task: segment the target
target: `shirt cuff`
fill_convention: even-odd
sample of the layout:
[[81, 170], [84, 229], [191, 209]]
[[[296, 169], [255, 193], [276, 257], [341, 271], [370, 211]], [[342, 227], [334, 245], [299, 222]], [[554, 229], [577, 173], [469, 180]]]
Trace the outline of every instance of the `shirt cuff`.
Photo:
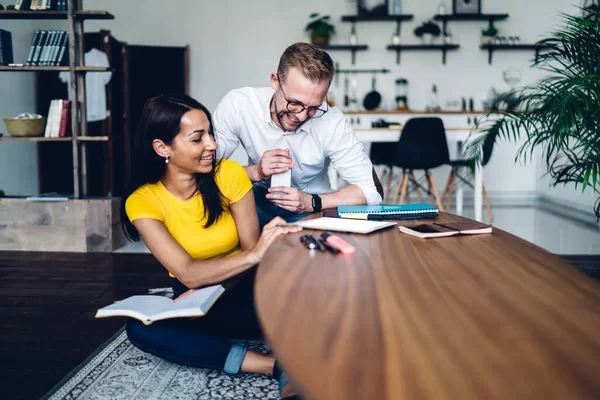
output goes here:
[[373, 184], [372, 186], [368, 185], [357, 185], [362, 191], [367, 201], [367, 205], [380, 205], [382, 201], [382, 197], [380, 195], [377, 191], [375, 186]]

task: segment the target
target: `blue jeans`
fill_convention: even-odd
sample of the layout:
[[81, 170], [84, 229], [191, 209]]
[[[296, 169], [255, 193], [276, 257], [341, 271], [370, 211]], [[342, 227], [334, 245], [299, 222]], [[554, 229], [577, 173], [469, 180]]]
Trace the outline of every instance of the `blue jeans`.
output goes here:
[[279, 216], [289, 223], [295, 222], [313, 213], [310, 212], [302, 213], [298, 213], [286, 210], [276, 205], [266, 198], [267, 190], [263, 187], [254, 184], [253, 189], [261, 232], [266, 224], [271, 221], [274, 217]]
[[[136, 319], [127, 318], [126, 329], [130, 342], [141, 350], [175, 363], [189, 366], [222, 370], [231, 374], [238, 373], [247, 350], [246, 345], [231, 343], [231, 339], [253, 339], [263, 337], [255, 312], [253, 298], [254, 270], [246, 272], [246, 276], [231, 289], [226, 291], [205, 316], [198, 318], [175, 318], [155, 322], [147, 326]], [[174, 298], [188, 290], [179, 280], [173, 279]]]

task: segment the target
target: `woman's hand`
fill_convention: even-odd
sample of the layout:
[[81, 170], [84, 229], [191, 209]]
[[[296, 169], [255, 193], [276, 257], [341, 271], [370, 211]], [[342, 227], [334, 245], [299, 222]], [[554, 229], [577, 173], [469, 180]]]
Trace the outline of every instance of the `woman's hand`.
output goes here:
[[265, 226], [257, 244], [249, 253], [249, 259], [251, 263], [258, 264], [262, 259], [266, 251], [276, 237], [282, 234], [293, 233], [301, 231], [303, 227], [297, 226], [289, 225], [280, 217], [275, 217], [267, 224]]

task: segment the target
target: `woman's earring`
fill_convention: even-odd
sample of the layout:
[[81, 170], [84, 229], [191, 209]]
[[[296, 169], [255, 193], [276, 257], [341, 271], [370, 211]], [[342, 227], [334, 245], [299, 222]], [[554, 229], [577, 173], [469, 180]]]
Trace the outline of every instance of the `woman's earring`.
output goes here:
[[165, 159], [165, 163], [167, 163], [168, 165], [169, 161], [169, 156], [167, 155]]

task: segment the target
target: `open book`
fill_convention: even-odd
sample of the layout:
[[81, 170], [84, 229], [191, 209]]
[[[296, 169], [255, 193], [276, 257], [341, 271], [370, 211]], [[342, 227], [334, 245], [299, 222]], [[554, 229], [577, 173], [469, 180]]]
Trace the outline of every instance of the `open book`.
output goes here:
[[422, 224], [414, 226], [406, 227], [403, 226], [399, 227], [400, 232], [419, 237], [424, 239], [429, 238], [443, 237], [459, 235], [470, 235], [477, 234], [492, 233], [492, 226], [486, 224], [475, 222], [457, 222], [455, 223], [438, 223]]
[[225, 290], [221, 284], [200, 289], [185, 297], [178, 301], [174, 301], [166, 297], [154, 295], [140, 295], [132, 296], [116, 303], [99, 309], [96, 314], [96, 318], [120, 316], [125, 316], [135, 318], [148, 325], [155, 321], [172, 318], [193, 317], [199, 317], [205, 315], [220, 296]]

